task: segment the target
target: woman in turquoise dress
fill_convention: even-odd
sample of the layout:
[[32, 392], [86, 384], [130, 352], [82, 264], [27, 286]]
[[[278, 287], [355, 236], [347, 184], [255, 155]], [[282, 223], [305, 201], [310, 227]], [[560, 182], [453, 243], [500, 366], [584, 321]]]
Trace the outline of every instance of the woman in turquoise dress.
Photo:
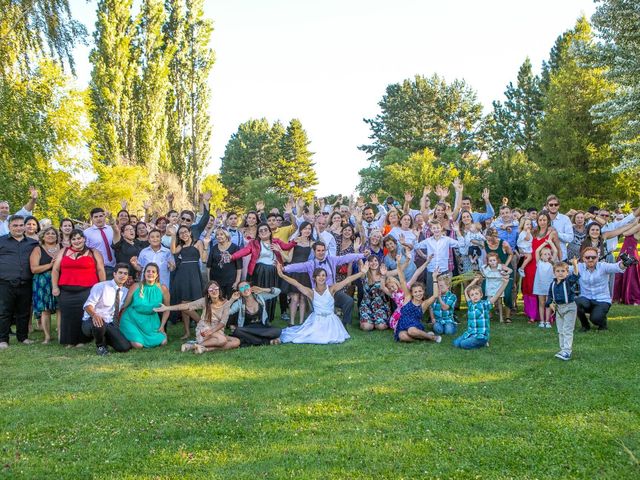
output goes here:
[[153, 309], [162, 305], [171, 303], [168, 289], [159, 283], [159, 267], [154, 263], [148, 263], [144, 269], [141, 282], [132, 285], [128, 292], [120, 322], [120, 330], [134, 348], [151, 348], [162, 345], [166, 345], [167, 341], [165, 328], [170, 312], [163, 312], [161, 322], [159, 316]]

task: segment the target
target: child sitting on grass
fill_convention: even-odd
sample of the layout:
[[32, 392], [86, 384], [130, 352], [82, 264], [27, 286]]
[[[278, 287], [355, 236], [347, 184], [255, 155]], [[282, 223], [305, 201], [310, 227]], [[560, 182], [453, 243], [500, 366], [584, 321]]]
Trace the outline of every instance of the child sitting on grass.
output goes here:
[[444, 274], [437, 279], [439, 294], [436, 300], [430, 307], [431, 321], [434, 333], [438, 335], [452, 335], [456, 333], [457, 328], [454, 317], [454, 308], [457, 301], [457, 296], [450, 291], [450, 277]]
[[[499, 289], [504, 275], [510, 275], [512, 270], [507, 266], [500, 264], [500, 260], [498, 254], [494, 252], [487, 253], [487, 265], [483, 265], [481, 268], [481, 272], [485, 280], [485, 298], [493, 297]], [[502, 297], [505, 295], [503, 294], [498, 297], [498, 301], [492, 306], [498, 308], [500, 323], [503, 323]], [[507, 323], [511, 323], [511, 321], [508, 317]]]
[[412, 342], [416, 340], [429, 340], [440, 344], [442, 337], [431, 332], [427, 332], [422, 322], [423, 314], [436, 299], [439, 293], [437, 280], [439, 273], [438, 268], [433, 272], [434, 288], [434, 294], [425, 300], [426, 292], [426, 288], [423, 283], [417, 282], [408, 287], [404, 275], [403, 269], [399, 268], [398, 271], [400, 278], [400, 284], [404, 294], [404, 302], [400, 310], [400, 316], [395, 329], [394, 337], [396, 341], [408, 342]]
[[460, 336], [453, 341], [453, 345], [458, 348], [465, 349], [475, 349], [480, 348], [488, 344], [489, 338], [490, 324], [489, 313], [492, 308], [494, 303], [499, 300], [506, 287], [509, 282], [509, 276], [505, 275], [502, 280], [501, 286], [495, 294], [488, 299], [483, 299], [484, 295], [480, 284], [482, 277], [478, 276], [470, 283], [465, 290], [465, 297], [467, 301], [468, 309], [468, 326], [466, 331]]
[[553, 269], [555, 280], [551, 283], [547, 297], [546, 303], [546, 307], [550, 308], [555, 314], [556, 325], [559, 336], [560, 351], [554, 356], [561, 360], [566, 361], [571, 360], [573, 335], [577, 312], [577, 307], [575, 302], [576, 292], [575, 294], [576, 286], [579, 280], [578, 260], [574, 257], [572, 261], [573, 265], [573, 273], [569, 275], [569, 265], [564, 262], [559, 262], [554, 265]]

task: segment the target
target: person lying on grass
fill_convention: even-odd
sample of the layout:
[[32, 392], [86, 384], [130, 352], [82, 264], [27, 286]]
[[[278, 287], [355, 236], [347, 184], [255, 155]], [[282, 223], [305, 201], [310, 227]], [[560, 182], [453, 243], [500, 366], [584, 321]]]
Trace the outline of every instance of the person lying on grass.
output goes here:
[[500, 300], [501, 296], [509, 282], [509, 274], [504, 272], [502, 283], [493, 296], [487, 299], [483, 299], [484, 295], [480, 283], [483, 279], [481, 275], [476, 276], [473, 281], [469, 284], [465, 290], [465, 297], [467, 301], [468, 309], [468, 326], [466, 331], [460, 336], [453, 341], [453, 345], [458, 348], [467, 349], [474, 349], [482, 347], [488, 344], [490, 327], [489, 313], [496, 301]]
[[171, 306], [162, 305], [153, 310], [157, 312], [203, 310], [196, 328], [196, 343], [184, 343], [181, 347], [182, 352], [192, 351], [197, 354], [218, 350], [228, 350], [240, 347], [240, 339], [225, 335], [224, 331], [229, 315], [229, 308], [240, 296], [240, 292], [234, 292], [229, 300], [225, 300], [221, 294], [220, 285], [215, 281], [209, 281], [203, 292], [203, 298], [187, 303], [183, 303]]
[[424, 313], [434, 302], [437, 298], [439, 293], [437, 281], [439, 273], [438, 267], [433, 273], [433, 295], [425, 300], [426, 289], [423, 283], [417, 282], [408, 287], [403, 268], [398, 268], [400, 285], [404, 293], [404, 302], [400, 310], [400, 317], [396, 326], [394, 337], [396, 341], [408, 342], [412, 342], [416, 340], [425, 340], [434, 341], [437, 343], [441, 343], [441, 337], [432, 332], [427, 332], [422, 322], [422, 318]]

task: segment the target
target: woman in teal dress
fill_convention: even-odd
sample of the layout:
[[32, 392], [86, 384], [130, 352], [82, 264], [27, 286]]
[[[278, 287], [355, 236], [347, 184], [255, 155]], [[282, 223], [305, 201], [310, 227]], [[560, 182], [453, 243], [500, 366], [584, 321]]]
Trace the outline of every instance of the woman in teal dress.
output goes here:
[[171, 301], [168, 289], [159, 283], [159, 267], [154, 263], [148, 263], [143, 272], [142, 281], [131, 286], [128, 292], [120, 322], [120, 330], [134, 348], [151, 348], [162, 345], [166, 345], [167, 341], [165, 326], [170, 313], [164, 311], [161, 322], [158, 315], [153, 309]]

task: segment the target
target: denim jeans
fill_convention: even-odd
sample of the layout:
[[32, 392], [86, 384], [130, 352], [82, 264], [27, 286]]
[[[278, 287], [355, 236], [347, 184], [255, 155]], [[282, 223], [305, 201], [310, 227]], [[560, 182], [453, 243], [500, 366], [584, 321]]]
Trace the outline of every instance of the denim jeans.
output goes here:
[[478, 338], [473, 336], [466, 338], [464, 338], [461, 336], [453, 340], [453, 345], [458, 348], [465, 349], [467, 350], [480, 348], [485, 346], [488, 340], [483, 338]]
[[433, 332], [438, 335], [451, 335], [455, 334], [457, 330], [457, 326], [453, 323], [441, 323], [437, 321], [433, 325]]

